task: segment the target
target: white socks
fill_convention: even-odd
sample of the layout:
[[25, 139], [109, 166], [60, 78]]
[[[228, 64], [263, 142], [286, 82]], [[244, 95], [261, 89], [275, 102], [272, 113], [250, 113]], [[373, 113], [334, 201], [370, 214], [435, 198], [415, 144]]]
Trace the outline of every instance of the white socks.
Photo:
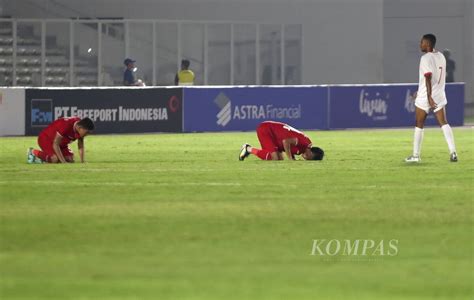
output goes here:
[[422, 140], [423, 140], [423, 136], [424, 130], [421, 128], [415, 127], [414, 137], [413, 152], [413, 156], [417, 156], [418, 157], [420, 156]]
[[441, 127], [446, 141], [447, 142], [450, 153], [456, 152], [455, 146], [453, 133], [451, 128], [449, 124], [446, 124]]
[[[424, 130], [421, 128], [415, 127], [414, 137], [413, 152], [413, 156], [420, 156], [422, 140], [423, 140]], [[451, 153], [456, 152], [453, 133], [451, 128], [449, 124], [446, 124], [441, 127], [446, 141], [448, 145], [449, 151]]]

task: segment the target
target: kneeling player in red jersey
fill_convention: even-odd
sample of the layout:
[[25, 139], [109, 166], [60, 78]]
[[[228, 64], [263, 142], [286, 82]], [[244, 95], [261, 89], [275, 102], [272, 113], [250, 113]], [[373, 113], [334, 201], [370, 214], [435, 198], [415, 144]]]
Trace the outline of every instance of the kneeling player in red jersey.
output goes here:
[[242, 161], [251, 154], [253, 154], [263, 160], [283, 160], [283, 152], [285, 153], [289, 160], [295, 160], [295, 155], [300, 155], [306, 160], [322, 160], [324, 156], [324, 151], [320, 148], [316, 147], [312, 147], [312, 142], [305, 134], [287, 124], [278, 122], [266, 121], [260, 124], [257, 128], [257, 135], [261, 145], [262, 149], [258, 149], [253, 147], [248, 144], [243, 145], [238, 159]]
[[28, 163], [41, 163], [45, 162], [52, 163], [70, 163], [74, 162], [74, 154], [68, 145], [78, 139], [78, 146], [81, 162], [84, 162], [84, 154], [85, 150], [84, 145], [84, 137], [94, 130], [94, 124], [92, 120], [88, 118], [81, 119], [77, 117], [70, 117], [68, 118], [60, 118], [52, 123], [39, 134], [38, 141], [41, 150], [29, 148], [28, 153]]

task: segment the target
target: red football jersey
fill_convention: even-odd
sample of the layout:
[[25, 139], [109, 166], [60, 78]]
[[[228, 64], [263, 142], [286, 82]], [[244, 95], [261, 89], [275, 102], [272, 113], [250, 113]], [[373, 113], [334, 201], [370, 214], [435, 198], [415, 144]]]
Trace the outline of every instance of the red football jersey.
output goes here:
[[46, 138], [53, 142], [57, 132], [63, 137], [61, 142], [60, 147], [67, 147], [67, 145], [71, 143], [80, 137], [78, 133], [74, 129], [74, 124], [82, 119], [78, 117], [70, 117], [66, 118], [60, 118], [56, 120], [52, 123], [40, 133], [41, 138]]
[[312, 147], [312, 142], [305, 134], [285, 123], [270, 121], [265, 122], [266, 123], [270, 123], [271, 129], [274, 134], [277, 144], [279, 151], [283, 152], [284, 150], [282, 140], [290, 138], [297, 138], [297, 144], [291, 147], [291, 153], [294, 155], [299, 155], [305, 152], [306, 149]]

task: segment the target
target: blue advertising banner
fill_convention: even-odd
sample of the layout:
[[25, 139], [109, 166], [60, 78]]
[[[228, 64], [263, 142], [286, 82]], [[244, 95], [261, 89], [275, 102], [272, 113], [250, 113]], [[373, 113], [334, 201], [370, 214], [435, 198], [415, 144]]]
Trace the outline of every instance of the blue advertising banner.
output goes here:
[[[348, 128], [362, 128], [395, 127], [413, 126], [415, 119], [415, 110], [413, 94], [417, 91], [417, 85], [414, 84], [410, 85], [377, 85], [343, 86], [331, 86], [329, 91], [330, 97], [329, 129]], [[448, 104], [446, 108], [448, 117], [450, 124], [456, 126], [463, 125], [464, 103], [464, 84], [449, 84], [445, 87], [448, 100]], [[432, 113], [427, 118], [426, 125], [436, 125], [437, 121]]]
[[464, 126], [464, 119], [465, 97], [465, 83], [447, 83], [445, 89], [448, 102], [446, 109], [447, 115], [447, 119], [450, 125], [455, 126]]
[[250, 131], [255, 129], [259, 123], [268, 120], [284, 122], [300, 129], [327, 129], [328, 122], [327, 87], [218, 87], [214, 88], [184, 88], [183, 92], [184, 108], [184, 132], [207, 131]]

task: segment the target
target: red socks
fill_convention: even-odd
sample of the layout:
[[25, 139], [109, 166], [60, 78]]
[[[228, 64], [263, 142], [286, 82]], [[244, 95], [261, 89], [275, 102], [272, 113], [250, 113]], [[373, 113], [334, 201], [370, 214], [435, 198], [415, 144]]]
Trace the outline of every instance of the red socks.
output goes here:
[[32, 152], [33, 155], [39, 158], [43, 161], [45, 162], [49, 162], [49, 157], [43, 152], [39, 150], [35, 149], [33, 149]]
[[251, 153], [257, 156], [258, 157], [263, 160], [272, 160], [271, 153], [271, 152], [265, 150], [261, 150], [254, 148], [252, 148]]

